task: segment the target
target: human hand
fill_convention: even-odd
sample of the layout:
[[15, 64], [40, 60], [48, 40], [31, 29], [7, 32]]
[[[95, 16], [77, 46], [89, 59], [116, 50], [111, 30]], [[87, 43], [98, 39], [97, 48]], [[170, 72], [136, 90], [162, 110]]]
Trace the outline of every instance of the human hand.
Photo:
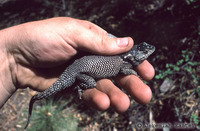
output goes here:
[[[77, 51], [83, 50], [94, 54], [107, 55], [113, 55], [122, 53], [128, 51], [133, 45], [133, 40], [129, 37], [120, 39], [118, 38], [111, 38], [107, 37], [107, 32], [95, 25], [87, 21], [79, 20], [65, 17], [55, 18], [39, 21], [27, 23], [12, 27], [4, 30], [0, 32], [4, 37], [1, 39], [7, 44], [1, 44], [1, 53], [5, 54], [6, 49], [6, 55], [2, 55], [7, 58], [7, 66], [8, 64], [7, 74], [11, 80], [9, 80], [10, 85], [6, 85], [4, 81], [0, 90], [1, 94], [1, 89], [6, 87], [7, 93], [8, 91], [11, 96], [17, 88], [24, 88], [29, 87], [38, 91], [42, 91], [46, 89], [55, 82], [64, 69], [66, 62], [73, 58], [76, 55]], [[129, 108], [130, 101], [127, 95], [120, 90], [108, 79], [102, 79], [97, 82], [97, 88], [86, 90], [83, 94], [83, 100], [89, 105], [99, 110], [105, 110], [111, 105], [118, 112], [124, 112]], [[116, 82], [140, 103], [144, 104], [150, 101], [151, 97], [151, 89], [146, 85], [136, 76], [131, 75], [116, 78]], [[137, 66], [136, 69], [141, 77], [145, 80], [149, 80], [153, 78], [154, 74], [154, 68], [146, 61]], [[4, 35], [9, 33], [9, 36]], [[2, 74], [0, 77], [4, 77]], [[6, 78], [0, 78], [2, 80]]]

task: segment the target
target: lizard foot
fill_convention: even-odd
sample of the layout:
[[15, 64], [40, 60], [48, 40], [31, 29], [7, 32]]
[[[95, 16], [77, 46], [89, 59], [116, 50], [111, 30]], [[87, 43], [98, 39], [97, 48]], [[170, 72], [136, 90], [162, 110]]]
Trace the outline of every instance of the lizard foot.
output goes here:
[[79, 74], [77, 77], [77, 79], [79, 82], [79, 83], [75, 88], [77, 89], [79, 97], [79, 99], [82, 99], [82, 95], [84, 90], [92, 88], [95, 88], [96, 86], [96, 81], [94, 80], [95, 79], [87, 75], [83, 74]]

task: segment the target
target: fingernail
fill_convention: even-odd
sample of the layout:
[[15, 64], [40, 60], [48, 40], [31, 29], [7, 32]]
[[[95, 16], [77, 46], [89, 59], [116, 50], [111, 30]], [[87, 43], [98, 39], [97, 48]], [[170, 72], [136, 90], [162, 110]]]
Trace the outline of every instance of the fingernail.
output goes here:
[[128, 38], [118, 38], [117, 41], [118, 46], [120, 47], [124, 47], [128, 46]]

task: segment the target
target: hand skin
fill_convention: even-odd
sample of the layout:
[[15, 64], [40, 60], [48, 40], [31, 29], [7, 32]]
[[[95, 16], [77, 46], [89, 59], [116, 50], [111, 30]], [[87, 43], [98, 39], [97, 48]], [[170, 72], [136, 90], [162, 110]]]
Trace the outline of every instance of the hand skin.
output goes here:
[[[131, 37], [119, 38], [109, 38], [106, 31], [91, 22], [65, 17], [58, 17], [49, 19], [27, 23], [11, 27], [0, 31], [0, 60], [1, 64], [0, 69], [0, 108], [17, 89], [29, 87], [34, 90], [41, 91], [45, 90], [54, 83], [65, 68], [65, 64], [76, 55], [78, 51], [86, 51], [94, 54], [103, 55], [116, 55], [130, 50], [133, 45], [133, 41]], [[130, 104], [130, 101], [127, 95], [118, 88], [108, 79], [98, 80], [96, 88], [86, 90], [83, 94], [83, 101], [90, 106], [98, 110], [106, 110], [110, 105], [118, 112], [123, 112], [127, 110]], [[150, 88], [141, 81], [137, 76], [130, 75], [128, 76], [121, 76], [116, 78], [116, 82], [123, 88], [138, 102], [142, 104], [145, 104], [149, 102], [152, 96]], [[145, 61], [136, 67], [136, 70], [141, 77], [145, 80], [151, 80], [155, 73], [154, 69], [148, 61]]]

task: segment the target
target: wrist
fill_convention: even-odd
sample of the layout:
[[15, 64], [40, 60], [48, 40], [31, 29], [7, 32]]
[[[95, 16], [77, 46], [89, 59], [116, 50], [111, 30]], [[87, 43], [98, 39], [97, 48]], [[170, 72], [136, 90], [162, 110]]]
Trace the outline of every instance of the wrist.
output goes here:
[[13, 35], [11, 31], [12, 29], [7, 28], [9, 29], [0, 30], [0, 64], [1, 62], [0, 71], [0, 107], [2, 107], [5, 102], [9, 99], [16, 90], [12, 73], [12, 68], [14, 64], [14, 60], [10, 54], [8, 54], [7, 47], [10, 43], [11, 38], [12, 40], [12, 35]]

